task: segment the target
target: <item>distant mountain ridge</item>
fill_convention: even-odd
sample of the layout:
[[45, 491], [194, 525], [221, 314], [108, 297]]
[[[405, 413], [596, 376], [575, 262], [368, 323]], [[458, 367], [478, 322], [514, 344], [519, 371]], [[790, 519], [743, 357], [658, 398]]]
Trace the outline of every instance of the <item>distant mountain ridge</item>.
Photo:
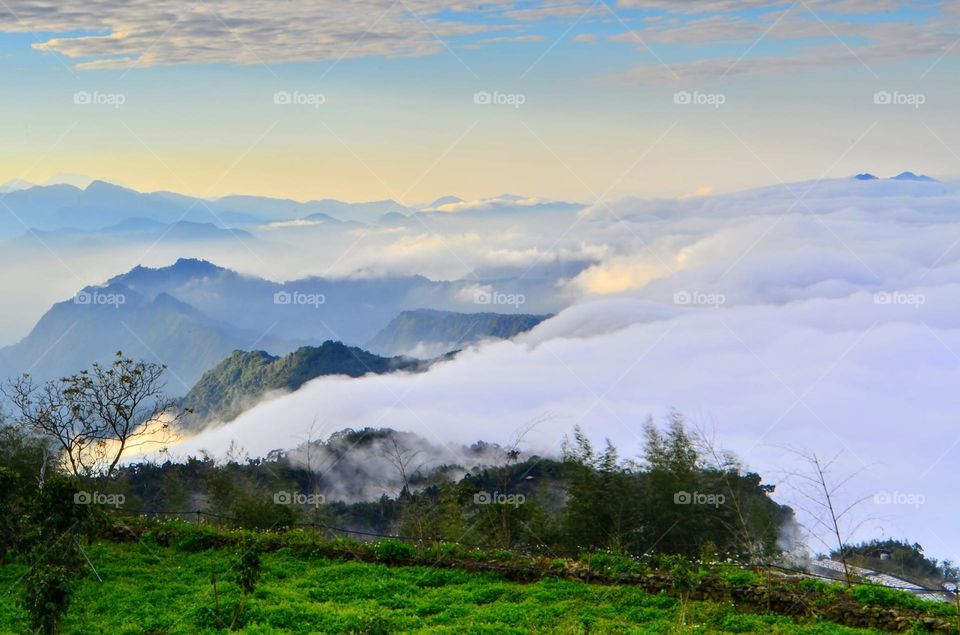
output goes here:
[[[103, 287], [87, 287], [71, 299], [56, 304], [41, 319], [27, 337], [18, 343], [0, 350], [0, 371], [5, 379], [25, 372], [43, 379], [52, 379], [87, 368], [91, 363], [108, 361], [112, 351], [121, 350], [131, 356], [169, 364], [168, 387], [171, 394], [183, 394], [199, 376], [199, 370], [215, 364], [234, 348], [247, 345], [258, 335], [215, 320], [164, 292], [150, 298], [122, 284], [109, 284]], [[267, 336], [263, 343], [276, 350], [292, 349], [296, 344]]]
[[199, 427], [209, 421], [229, 422], [268, 393], [277, 390], [294, 391], [312, 379], [327, 375], [343, 375], [359, 377], [369, 373], [380, 374], [396, 371], [417, 371], [425, 369], [431, 363], [404, 357], [381, 357], [359, 348], [347, 346], [341, 342], [327, 341], [318, 347], [308, 346], [302, 347], [283, 357], [271, 355], [263, 351], [234, 351], [225, 359], [205, 373], [182, 400], [182, 406], [193, 411], [187, 418], [187, 427]]
[[488, 339], [509, 339], [532, 328], [550, 316], [542, 315], [491, 313], [461, 313], [429, 309], [418, 309], [402, 312], [396, 317], [367, 344], [368, 350], [387, 355], [401, 355], [434, 356]]
[[927, 175], [919, 175], [909, 171], [906, 171], [890, 178], [894, 180], [918, 181], [923, 182], [937, 182], [937, 180]]
[[[926, 175], [916, 174], [910, 171], [904, 171], [894, 176], [888, 177], [888, 180], [905, 181], [930, 182], [934, 183], [939, 182], [938, 180]], [[881, 180], [880, 178], [871, 173], [865, 173], [856, 174], [853, 178], [854, 180], [869, 181]]]
[[211, 223], [222, 229], [231, 226], [242, 227], [321, 215], [335, 222], [358, 222], [376, 225], [386, 213], [408, 215], [418, 211], [391, 200], [351, 203], [328, 199], [301, 202], [288, 199], [239, 195], [226, 196], [218, 199], [207, 199], [162, 191], [145, 193], [96, 179], [83, 187], [67, 183], [37, 185], [15, 180], [0, 186], [0, 202], [13, 213], [0, 215], [0, 238], [22, 233], [25, 227], [41, 230], [73, 229], [80, 230], [98, 230], [118, 224], [132, 217], [139, 217], [165, 224], [172, 224], [182, 221], [197, 223]]
[[[54, 304], [20, 342], [0, 349], [0, 382], [28, 371], [38, 379], [53, 379], [82, 370], [94, 362], [107, 362], [118, 349], [129, 355], [168, 365], [168, 392], [174, 396], [184, 395], [206, 372], [236, 350], [263, 349], [273, 355], [285, 355], [300, 347], [335, 340], [356, 347], [369, 341], [401, 312], [426, 305], [448, 310], [465, 304], [464, 295], [478, 283], [474, 281], [434, 281], [421, 276], [348, 279], [305, 278], [286, 282], [276, 282], [239, 273], [204, 260], [182, 258], [168, 267], [154, 268], [139, 266], [111, 278], [104, 285], [87, 287], [72, 298]], [[501, 280], [496, 282], [503, 293], [526, 293], [529, 298], [548, 298], [550, 280], [514, 282]]]

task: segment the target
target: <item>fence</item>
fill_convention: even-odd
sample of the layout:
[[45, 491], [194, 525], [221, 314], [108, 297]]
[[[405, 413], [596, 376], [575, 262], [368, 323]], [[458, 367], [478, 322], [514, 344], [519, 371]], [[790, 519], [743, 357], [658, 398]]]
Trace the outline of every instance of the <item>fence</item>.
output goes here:
[[[128, 515], [140, 515], [149, 518], [153, 516], [176, 516], [184, 520], [196, 518], [196, 524], [202, 524], [204, 516], [223, 521], [236, 522], [237, 518], [203, 510], [171, 511], [106, 508], [112, 511]], [[325, 530], [332, 534], [357, 535], [369, 538], [389, 539], [420, 543], [425, 539], [397, 534], [388, 534], [337, 527], [322, 522], [302, 523], [291, 523], [291, 526], [312, 529], [316, 531]], [[744, 563], [716, 562], [707, 564], [711, 566], [732, 567], [746, 570], [767, 569], [777, 570], [784, 573], [835, 582], [844, 582], [841, 578], [828, 576], [797, 568], [792, 568], [770, 563]], [[944, 589], [932, 589], [922, 585], [908, 586], [899, 586], [879, 583], [868, 580], [860, 580], [856, 583], [860, 585], [900, 590], [916, 593], [940, 594], [945, 597], [952, 597], [952, 593]], [[431, 541], [478, 549], [490, 549], [491, 545], [465, 542], [438, 537], [430, 537]], [[509, 549], [511, 551], [525, 555], [533, 555], [539, 553], [532, 550]], [[540, 544], [541, 553], [552, 553], [548, 545]]]

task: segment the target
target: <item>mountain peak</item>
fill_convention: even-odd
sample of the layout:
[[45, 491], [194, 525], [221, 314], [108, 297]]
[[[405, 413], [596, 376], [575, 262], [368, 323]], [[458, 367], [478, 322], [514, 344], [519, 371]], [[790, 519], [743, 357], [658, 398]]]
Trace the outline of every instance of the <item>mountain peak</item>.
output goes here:
[[158, 269], [158, 271], [180, 271], [198, 273], [226, 271], [227, 270], [205, 259], [193, 258], [179, 258], [174, 264], [167, 267]]
[[895, 176], [891, 177], [894, 180], [912, 181], [931, 182], [936, 182], [936, 180], [926, 175], [919, 175], [909, 171], [905, 171]]
[[209, 421], [228, 422], [271, 391], [294, 391], [309, 381], [325, 375], [340, 375], [359, 377], [369, 373], [383, 374], [399, 370], [414, 371], [426, 369], [429, 363], [413, 359], [383, 357], [338, 341], [327, 340], [319, 346], [304, 346], [282, 357], [274, 356], [262, 351], [250, 351], [234, 350], [231, 355], [206, 372], [184, 398], [183, 405], [193, 411], [187, 426], [198, 427]]
[[873, 180], [878, 180], [878, 177], [870, 173], [861, 173], [852, 177], [856, 180], [866, 181]]
[[96, 179], [91, 181], [82, 189], [88, 193], [121, 192], [136, 194], [140, 194], [140, 192], [103, 180]]
[[206, 260], [194, 258], [180, 258], [174, 264], [164, 267], [154, 268], [138, 265], [127, 272], [110, 279], [108, 283], [113, 283], [117, 282], [136, 287], [162, 281], [168, 282], [218, 274], [229, 270], [218, 266]]

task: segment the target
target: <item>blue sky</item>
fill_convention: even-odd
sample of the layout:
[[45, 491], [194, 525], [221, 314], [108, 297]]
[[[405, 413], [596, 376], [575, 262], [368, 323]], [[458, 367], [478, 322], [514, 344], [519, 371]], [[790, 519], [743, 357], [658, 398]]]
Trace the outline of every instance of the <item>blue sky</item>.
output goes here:
[[[69, 0], [50, 12], [47, 0], [17, 0], [0, 23], [0, 77], [7, 97], [0, 106], [0, 137], [8, 151], [0, 161], [0, 182], [17, 177], [39, 183], [60, 172], [81, 173], [147, 190], [166, 189], [214, 196], [238, 191], [303, 199], [329, 196], [353, 200], [393, 197], [412, 203], [451, 193], [471, 198], [513, 192], [585, 201], [623, 195], [682, 196], [699, 190], [727, 191], [764, 183], [907, 169], [945, 176], [957, 174], [960, 135], [951, 124], [958, 98], [956, 86], [960, 12], [946, 3], [843, 0], [773, 3], [722, 0], [529, 3], [447, 3], [409, 2], [313, 3], [296, 11], [241, 0], [214, 6], [197, 3], [104, 3], [93, 10]], [[874, 94], [881, 91], [905, 95], [903, 104], [875, 104]], [[481, 91], [502, 95], [502, 104], [476, 105], [474, 95]], [[275, 104], [277, 93], [300, 95], [301, 104]], [[694, 94], [693, 104], [675, 103], [678, 91]], [[77, 104], [76, 93], [94, 94], [92, 104]]]

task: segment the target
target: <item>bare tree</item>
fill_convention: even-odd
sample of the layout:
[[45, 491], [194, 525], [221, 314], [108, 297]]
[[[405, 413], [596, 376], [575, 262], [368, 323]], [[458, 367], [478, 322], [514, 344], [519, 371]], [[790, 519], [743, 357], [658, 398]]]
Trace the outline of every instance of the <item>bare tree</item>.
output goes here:
[[[511, 467], [519, 462], [522, 454], [520, 448], [526, 436], [542, 423], [552, 418], [550, 414], [543, 414], [533, 419], [515, 431], [510, 441], [503, 449], [504, 453], [503, 462], [498, 471], [500, 492], [504, 496], [508, 496], [511, 478]], [[509, 548], [513, 543], [512, 518], [516, 514], [517, 508], [506, 504], [498, 505], [500, 520], [500, 536], [503, 548]]]
[[37, 385], [27, 373], [9, 382], [3, 391], [17, 411], [22, 422], [37, 432], [51, 439], [61, 453], [63, 462], [74, 475], [84, 478], [98, 474], [112, 476], [125, 452], [152, 443], [163, 445], [171, 439], [173, 427], [182, 415], [165, 395], [162, 377], [166, 366], [130, 359], [118, 351], [110, 365], [93, 364], [91, 368], [74, 375]]
[[847, 544], [849, 539], [866, 520], [854, 524], [849, 517], [853, 511], [871, 496], [867, 495], [848, 502], [842, 502], [842, 489], [862, 472], [864, 468], [853, 472], [844, 477], [834, 475], [840, 452], [826, 462], [815, 453], [806, 454], [793, 451], [807, 466], [807, 470], [791, 472], [791, 476], [796, 478], [800, 484], [794, 488], [810, 506], [796, 505], [812, 519], [814, 527], [827, 532], [834, 545], [819, 536], [817, 531], [810, 531], [811, 535], [829, 549], [835, 547], [843, 567], [845, 580], [848, 585], [852, 584], [854, 578], [847, 557]]
[[732, 453], [718, 449], [714, 434], [708, 435], [702, 427], [698, 426], [695, 430], [694, 441], [700, 455], [707, 457], [713, 468], [717, 470], [724, 482], [738, 522], [738, 526], [734, 533], [747, 551], [752, 565], [763, 565], [765, 550], [758, 540], [754, 539], [739, 492], [739, 488], [735, 486], [735, 482], [739, 479], [742, 467], [737, 459]]
[[405, 446], [398, 441], [396, 433], [392, 432], [388, 435], [389, 445], [385, 451], [385, 456], [393, 466], [401, 480], [402, 488], [398, 498], [402, 509], [405, 507], [412, 517], [418, 541], [422, 543], [424, 539], [423, 519], [412, 489], [410, 480], [411, 472], [416, 473], [420, 466], [412, 468], [413, 463], [422, 452], [418, 450], [414, 450]]

